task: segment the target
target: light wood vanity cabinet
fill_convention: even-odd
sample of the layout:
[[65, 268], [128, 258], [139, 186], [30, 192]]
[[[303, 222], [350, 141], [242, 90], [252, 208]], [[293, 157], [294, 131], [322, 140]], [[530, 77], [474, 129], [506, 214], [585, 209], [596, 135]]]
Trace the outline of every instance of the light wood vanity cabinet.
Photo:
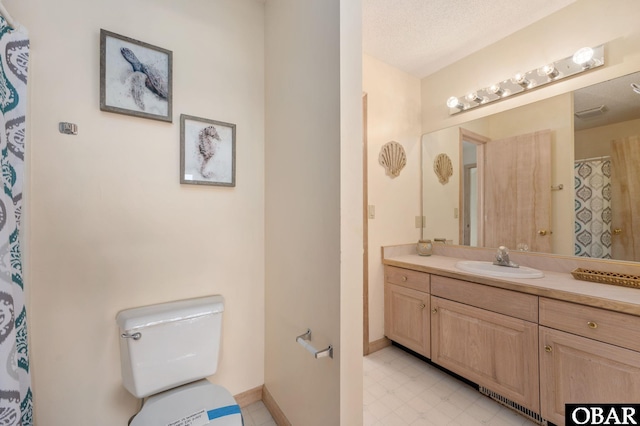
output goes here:
[[558, 425], [564, 424], [564, 408], [566, 403], [638, 403], [640, 396], [640, 316], [554, 299], [386, 265], [385, 270], [385, 333], [388, 338], [429, 358], [435, 363], [460, 375], [541, 415], [545, 419]]
[[556, 424], [564, 424], [565, 403], [637, 403], [640, 395], [640, 317], [551, 299], [540, 298], [540, 329], [541, 411], [543, 417]]
[[385, 313], [384, 328], [386, 337], [428, 358], [430, 357], [430, 301], [429, 288], [430, 278], [429, 274], [389, 266], [385, 266], [385, 296], [384, 305]]
[[533, 312], [530, 305], [537, 309], [537, 297], [459, 280], [433, 276], [432, 281], [431, 351], [432, 361], [454, 372], [535, 412], [539, 411], [538, 330], [537, 323], [514, 316], [537, 320], [537, 312]]

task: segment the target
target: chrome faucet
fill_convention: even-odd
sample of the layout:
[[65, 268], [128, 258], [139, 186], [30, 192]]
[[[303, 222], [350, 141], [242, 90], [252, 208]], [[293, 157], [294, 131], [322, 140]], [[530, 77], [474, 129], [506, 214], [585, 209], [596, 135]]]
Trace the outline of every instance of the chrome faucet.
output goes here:
[[499, 246], [496, 256], [496, 260], [492, 263], [495, 265], [509, 267], [518, 268], [519, 265], [511, 261], [510, 261], [508, 249], [504, 246]]

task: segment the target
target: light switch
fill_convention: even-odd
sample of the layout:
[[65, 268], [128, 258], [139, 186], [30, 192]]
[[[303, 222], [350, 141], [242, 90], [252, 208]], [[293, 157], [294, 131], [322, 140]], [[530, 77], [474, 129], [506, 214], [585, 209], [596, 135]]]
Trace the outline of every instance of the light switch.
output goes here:
[[375, 205], [368, 205], [368, 218], [371, 219], [375, 219]]
[[425, 216], [415, 216], [415, 228], [423, 228], [423, 226], [425, 222]]

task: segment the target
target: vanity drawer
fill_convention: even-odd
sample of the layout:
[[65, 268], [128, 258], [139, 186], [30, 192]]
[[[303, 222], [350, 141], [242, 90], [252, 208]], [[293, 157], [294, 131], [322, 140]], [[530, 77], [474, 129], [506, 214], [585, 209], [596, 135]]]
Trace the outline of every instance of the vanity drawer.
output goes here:
[[632, 315], [552, 299], [540, 298], [540, 325], [564, 331], [633, 350], [640, 351], [640, 317]]
[[429, 293], [430, 289], [430, 274], [424, 272], [420, 272], [407, 269], [390, 266], [385, 266], [385, 281], [391, 283], [405, 287]]
[[538, 296], [532, 295], [470, 282], [444, 277], [433, 275], [431, 285], [431, 294], [443, 298], [495, 312], [532, 322], [538, 322]]

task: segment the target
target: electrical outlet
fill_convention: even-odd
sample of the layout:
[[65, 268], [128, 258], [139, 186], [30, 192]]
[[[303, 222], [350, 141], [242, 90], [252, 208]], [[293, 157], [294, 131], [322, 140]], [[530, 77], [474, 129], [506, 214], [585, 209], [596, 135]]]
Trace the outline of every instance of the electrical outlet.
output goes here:
[[456, 220], [459, 216], [459, 210], [458, 208], [454, 208], [454, 217]]

